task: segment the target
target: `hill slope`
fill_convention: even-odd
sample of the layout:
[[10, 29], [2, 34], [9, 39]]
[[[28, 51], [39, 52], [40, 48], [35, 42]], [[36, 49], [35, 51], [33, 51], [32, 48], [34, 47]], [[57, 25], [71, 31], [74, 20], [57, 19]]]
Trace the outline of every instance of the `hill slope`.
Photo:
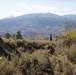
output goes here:
[[[31, 34], [32, 33], [34, 34], [39, 33], [37, 34], [42, 33], [47, 33], [54, 32], [52, 33], [56, 32], [56, 33], [60, 32], [60, 28], [63, 26], [68, 26], [66, 24], [66, 20], [67, 18], [68, 22], [72, 19], [75, 23], [76, 19], [76, 15], [68, 15], [60, 16], [55, 14], [49, 13], [39, 13], [35, 14], [29, 14], [21, 16], [9, 18], [1, 19], [0, 22], [0, 32], [4, 32], [2, 33], [7, 32], [13, 32], [14, 33], [18, 31], [19, 29], [25, 36], [26, 33], [30, 33]], [[70, 23], [71, 25], [71, 22]]]

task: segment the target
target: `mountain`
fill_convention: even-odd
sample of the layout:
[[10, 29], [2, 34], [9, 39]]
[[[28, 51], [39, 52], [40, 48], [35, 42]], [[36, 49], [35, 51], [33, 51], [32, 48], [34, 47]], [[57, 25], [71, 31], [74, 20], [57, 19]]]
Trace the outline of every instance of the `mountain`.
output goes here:
[[16, 17], [7, 18], [1, 19], [0, 20], [0, 33], [10, 32], [11, 33], [16, 33], [19, 29], [21, 31], [23, 35], [29, 35], [27, 34], [31, 35], [31, 34], [35, 35], [39, 34], [37, 35], [41, 34], [39, 35], [46, 34], [44, 35], [51, 33], [60, 33], [60, 28], [63, 26], [67, 27], [66, 26], [68, 25], [67, 22], [71, 23], [69, 25], [71, 24], [72, 26], [71, 20], [73, 23], [76, 22], [76, 15], [71, 15], [73, 14], [69, 15], [65, 15], [61, 16], [55, 14], [49, 13], [37, 13], [35, 14], [29, 14]]

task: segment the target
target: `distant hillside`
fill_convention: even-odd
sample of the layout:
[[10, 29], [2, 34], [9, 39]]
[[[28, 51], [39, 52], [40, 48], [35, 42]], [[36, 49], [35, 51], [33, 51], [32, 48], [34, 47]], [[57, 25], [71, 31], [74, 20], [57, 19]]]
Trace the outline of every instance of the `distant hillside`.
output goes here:
[[[4, 32], [10, 32], [14, 33], [18, 31], [19, 29], [24, 35], [28, 34], [32, 35], [30, 34], [47, 34], [51, 32], [52, 33], [59, 33], [60, 32], [60, 28], [63, 26], [67, 27], [69, 25], [74, 25], [75, 26], [76, 19], [76, 15], [68, 15], [60, 16], [55, 14], [49, 13], [39, 13], [35, 14], [31, 14], [23, 15], [18, 17], [14, 17], [2, 19], [0, 21], [0, 32], [6, 33]], [[71, 23], [72, 21], [73, 23], [74, 24]]]

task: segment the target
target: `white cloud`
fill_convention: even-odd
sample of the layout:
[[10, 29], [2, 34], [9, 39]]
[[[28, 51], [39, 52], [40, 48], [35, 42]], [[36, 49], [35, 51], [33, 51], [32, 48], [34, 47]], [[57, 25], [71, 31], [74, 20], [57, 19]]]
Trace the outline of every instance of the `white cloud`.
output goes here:
[[59, 9], [57, 7], [53, 6], [49, 7], [51, 6], [43, 6], [35, 5], [30, 6], [34, 9], [46, 10], [50, 10]]
[[24, 3], [21, 3], [17, 5], [19, 7], [23, 7], [28, 6]]
[[30, 5], [23, 3], [19, 3], [21, 4], [17, 4], [17, 7], [20, 7], [29, 9], [33, 10], [32, 9], [45, 10], [54, 10], [59, 8], [55, 6], [49, 6], [37, 5]]
[[69, 2], [62, 2], [64, 3], [60, 3], [65, 6], [65, 5], [68, 6], [74, 6], [76, 4]]
[[[35, 13], [45, 13], [49, 12], [53, 13], [58, 10], [60, 9], [56, 6], [50, 6], [38, 5], [32, 5], [21, 3], [19, 4], [17, 4], [17, 8], [19, 8], [16, 10], [22, 10], [19, 12], [18, 13], [22, 14]], [[19, 14], [17, 14], [17, 15], [18, 15]]]
[[[16, 11], [15, 16], [26, 14], [33, 13], [47, 13], [47, 12], [51, 13], [55, 13], [61, 15], [65, 14], [63, 13], [68, 14], [69, 13], [70, 14], [74, 11], [75, 14], [76, 6], [75, 8], [76, 5], [73, 3], [68, 2], [65, 2], [61, 3], [57, 3], [59, 4], [52, 6], [54, 5], [47, 6], [49, 5], [34, 5], [30, 4], [32, 5], [24, 3], [20, 3], [15, 6], [17, 6], [17, 10]], [[48, 27], [47, 26], [47, 28], [48, 28]]]

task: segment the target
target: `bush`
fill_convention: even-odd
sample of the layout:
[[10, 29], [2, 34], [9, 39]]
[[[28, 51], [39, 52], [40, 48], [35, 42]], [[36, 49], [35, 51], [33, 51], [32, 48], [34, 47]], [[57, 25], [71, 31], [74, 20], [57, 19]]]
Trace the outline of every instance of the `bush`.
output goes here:
[[65, 38], [65, 40], [69, 40], [68, 41], [72, 40], [76, 38], [76, 28], [70, 28], [69, 30], [65, 30], [63, 27], [63, 34]]
[[[46, 47], [51, 44], [49, 40], [49, 42], [44, 42], [42, 41], [41, 43], [41, 40], [27, 41], [23, 39], [14, 40], [12, 39], [7, 39], [6, 43], [7, 42], [10, 46], [11, 44], [11, 48], [13, 49], [12, 47], [15, 47], [15, 51], [17, 49], [20, 53], [21, 55], [19, 56], [14, 53], [15, 55], [10, 58], [12, 58], [10, 62], [9, 63], [8, 59], [3, 57], [4, 58], [0, 58], [0, 75], [76, 75], [76, 43], [72, 44], [70, 48], [62, 46], [60, 46], [63, 42], [64, 41], [66, 40], [64, 39], [65, 40], [61, 39], [57, 39], [59, 40], [55, 42], [56, 46], [55, 50], [55, 54], [53, 55], [49, 54], [49, 52], [46, 48], [44, 49], [41, 48], [43, 47], [47, 46]], [[32, 50], [28, 48], [30, 47], [34, 47], [34, 52], [31, 53], [27, 52]], [[27, 51], [24, 51], [25, 50]]]

